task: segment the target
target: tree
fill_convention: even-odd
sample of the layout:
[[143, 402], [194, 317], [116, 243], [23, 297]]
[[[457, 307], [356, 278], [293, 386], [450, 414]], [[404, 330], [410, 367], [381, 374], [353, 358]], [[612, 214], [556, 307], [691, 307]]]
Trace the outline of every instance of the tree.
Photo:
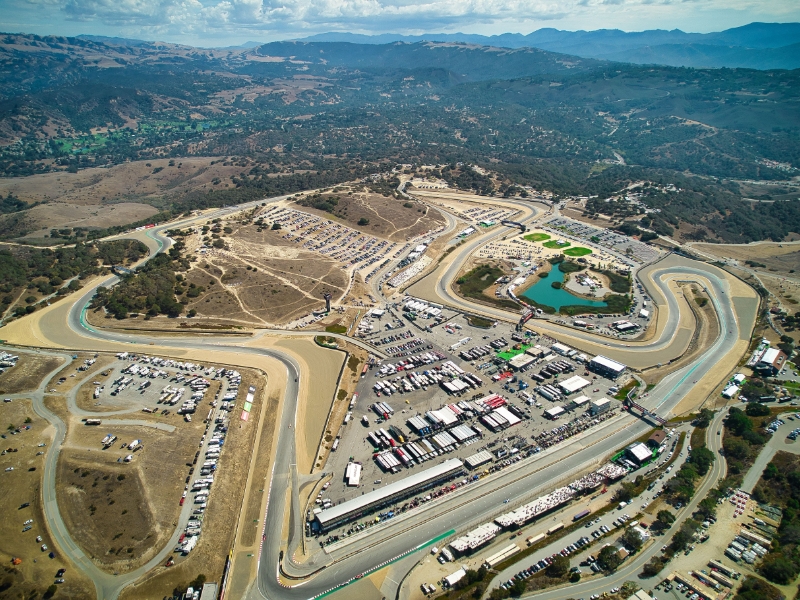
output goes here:
[[693, 538], [693, 535], [698, 525], [694, 521], [690, 520], [685, 521], [679, 530], [673, 537], [671, 545], [671, 549], [676, 553], [684, 550]]
[[709, 470], [715, 459], [714, 453], [705, 446], [701, 446], [701, 447], [693, 449], [691, 456], [689, 460], [696, 468], [698, 474], [701, 476], [705, 475]]
[[770, 554], [764, 561], [759, 571], [768, 581], [782, 585], [790, 583], [797, 575], [797, 568], [793, 562], [780, 554]]
[[622, 542], [624, 543], [626, 547], [633, 551], [638, 551], [641, 547], [643, 543], [642, 537], [636, 530], [632, 528], [628, 528], [621, 537]]
[[745, 431], [749, 431], [753, 429], [753, 422], [746, 416], [744, 412], [737, 408], [734, 407], [729, 410], [729, 414], [725, 421], [725, 425], [729, 428], [734, 435], [741, 436]]
[[281, 230], [282, 228], [281, 224], [276, 222], [274, 222], [271, 227], [271, 230]]
[[734, 599], [735, 600], [778, 600], [783, 598], [783, 594], [776, 588], [762, 580], [752, 576], [746, 576]]
[[754, 417], [767, 416], [771, 414], [770, 408], [763, 404], [756, 402], [751, 402], [746, 405], [745, 411], [748, 416]]
[[726, 456], [741, 460], [745, 459], [749, 453], [749, 447], [747, 443], [734, 438], [728, 438], [726, 437], [723, 443]]
[[597, 562], [601, 568], [607, 571], [613, 571], [621, 565], [622, 560], [619, 556], [617, 548], [611, 545], [610, 545], [603, 548], [598, 555]]
[[50, 598], [54, 597], [58, 590], [58, 589], [57, 585], [53, 584], [48, 587], [43, 596], [43, 598], [49, 599]]
[[525, 591], [525, 580], [521, 579], [517, 579], [513, 584], [509, 590], [512, 597], [520, 597]]
[[658, 575], [664, 567], [664, 562], [659, 556], [655, 556], [648, 561], [643, 568], [642, 574], [647, 577], [652, 577]]
[[369, 225], [370, 221], [368, 218], [364, 217], [363, 217], [358, 220], [358, 225], [363, 226]]
[[763, 478], [767, 480], [779, 479], [781, 475], [780, 471], [777, 466], [774, 462], [770, 462], [765, 469], [763, 473]]
[[546, 574], [551, 577], [557, 578], [558, 577], [563, 577], [569, 570], [570, 566], [570, 562], [568, 558], [560, 555], [558, 555], [546, 569]]
[[675, 522], [675, 518], [674, 514], [667, 510], [660, 510], [657, 514], [657, 519], [662, 523], [667, 526], [671, 525]]
[[711, 410], [704, 408], [700, 412], [696, 420], [696, 426], [699, 428], [704, 429], [708, 427], [715, 413]]
[[620, 487], [615, 494], [614, 499], [619, 502], [630, 502], [634, 496], [636, 491], [634, 483], [628, 482], [623, 482]]

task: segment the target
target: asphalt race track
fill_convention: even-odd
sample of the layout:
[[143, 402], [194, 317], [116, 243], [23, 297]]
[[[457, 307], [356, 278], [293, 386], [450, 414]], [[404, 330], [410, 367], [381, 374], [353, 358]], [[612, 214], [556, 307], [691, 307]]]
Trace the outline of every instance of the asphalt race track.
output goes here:
[[[210, 361], [215, 352], [226, 351], [253, 354], [281, 362], [288, 374], [264, 525], [265, 541], [260, 559], [257, 583], [247, 597], [287, 600], [312, 598], [344, 584], [412, 550], [423, 548], [448, 532], [466, 530], [503, 512], [505, 498], [516, 505], [564, 483], [647, 431], [650, 426], [628, 414], [620, 414], [569, 443], [557, 446], [369, 530], [362, 538], [350, 538], [327, 553], [318, 552], [308, 564], [297, 565], [281, 554], [285, 516], [291, 511], [288, 546], [293, 548], [302, 532], [302, 513], [295, 491], [295, 423], [301, 377], [308, 377], [290, 355], [278, 351], [237, 345], [235, 339], [176, 336], [152, 336], [96, 330], [85, 322], [84, 312], [98, 285], [112, 286], [118, 278], [112, 277], [81, 292], [65, 316], [63, 309], [51, 310], [38, 321], [44, 347], [124, 351], [133, 344], [180, 350], [188, 349], [208, 351]], [[640, 403], [666, 417], [693, 389], [695, 383], [711, 371], [739, 340], [749, 339], [755, 315], [739, 315], [727, 280], [717, 268], [674, 255], [644, 270], [649, 293], [661, 293], [669, 318], [659, 337], [645, 344], [636, 345], [536, 321], [535, 327], [589, 348], [633, 366], [667, 362], [675, 346], [679, 306], [668, 285], [674, 279], [697, 281], [707, 288], [719, 320], [721, 334], [695, 361], [665, 377]], [[126, 575], [112, 576], [97, 569], [75, 544], [61, 521], [55, 501], [55, 470], [58, 443], [48, 455], [43, 491], [47, 514], [57, 543], [95, 582], [99, 598], [115, 598], [124, 587], [167, 558], [189, 514], [185, 510], [170, 542], [146, 565]], [[467, 302], [451, 292], [449, 286], [470, 253], [480, 245], [511, 230], [502, 227], [461, 246], [452, 262], [444, 269], [434, 270], [436, 298], [429, 299], [475, 313], [511, 320], [508, 312]], [[130, 235], [147, 243], [152, 256], [170, 246], [163, 231], [240, 210], [257, 203], [217, 211]], [[538, 594], [552, 600], [588, 593], [593, 584], [588, 582], [575, 589]], [[53, 415], [47, 417], [57, 428], [56, 440], [63, 439], [65, 425]], [[280, 568], [293, 579], [292, 588], [279, 581]], [[268, 331], [262, 335], [297, 335], [302, 332]], [[286, 500], [287, 485], [294, 487], [290, 507]], [[539, 217], [534, 211], [523, 223]], [[361, 342], [362, 346], [379, 355], [375, 349]], [[603, 586], [613, 583], [606, 577]]]

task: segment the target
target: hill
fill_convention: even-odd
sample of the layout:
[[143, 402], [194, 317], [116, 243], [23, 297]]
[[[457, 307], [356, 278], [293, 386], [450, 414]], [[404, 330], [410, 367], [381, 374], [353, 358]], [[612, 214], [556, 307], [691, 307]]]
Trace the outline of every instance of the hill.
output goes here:
[[[606, 198], [627, 196], [626, 188], [646, 181], [662, 191], [647, 196], [658, 216], [649, 218], [661, 232], [732, 241], [785, 238], [800, 231], [800, 217], [791, 205], [800, 195], [795, 178], [800, 172], [800, 70], [698, 69], [628, 64], [570, 56], [535, 48], [502, 48], [450, 42], [396, 42], [379, 45], [319, 42], [280, 42], [239, 49], [202, 49], [169, 44], [5, 34], [0, 39], [0, 177], [6, 178], [0, 236], [10, 239], [49, 236], [60, 224], [43, 217], [67, 213], [70, 206], [102, 206], [99, 218], [80, 234], [92, 237], [123, 225], [118, 207], [135, 205], [138, 220], [159, 210], [158, 220], [190, 210], [340, 184], [390, 170], [398, 164], [449, 164], [449, 173], [472, 174], [458, 165], [481, 165], [499, 175], [476, 186], [483, 193], [509, 195], [522, 187], [549, 191], [561, 196], [599, 196], [592, 214], [617, 210]], [[62, 224], [70, 239], [82, 225], [73, 219]], [[762, 30], [747, 29], [752, 44], [765, 43]], [[693, 46], [707, 57], [726, 45]], [[638, 204], [627, 216], [643, 214]]]
[[676, 66], [772, 69], [800, 69], [800, 54], [795, 46], [800, 42], [800, 23], [752, 23], [744, 26], [707, 34], [687, 33], [680, 30], [653, 30], [638, 32], [626, 32], [619, 30], [569, 31], [546, 28], [525, 35], [508, 33], [490, 36], [458, 33], [433, 33], [411, 36], [384, 34], [371, 36], [347, 33], [328, 33], [311, 36], [302, 40], [309, 42], [348, 42], [362, 44], [386, 44], [396, 42], [417, 43], [422, 41], [453, 42], [510, 48], [532, 47], [554, 52], [589, 58], [612, 60], [642, 64], [650, 63]]

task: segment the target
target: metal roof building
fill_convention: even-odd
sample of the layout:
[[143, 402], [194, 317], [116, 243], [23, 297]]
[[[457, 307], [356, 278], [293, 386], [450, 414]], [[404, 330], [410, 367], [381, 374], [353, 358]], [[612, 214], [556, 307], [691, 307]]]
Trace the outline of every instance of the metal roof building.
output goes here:
[[369, 512], [386, 506], [398, 500], [402, 499], [443, 482], [463, 471], [463, 463], [457, 459], [449, 459], [440, 464], [409, 476], [402, 480], [393, 483], [323, 511], [316, 515], [316, 519], [323, 531], [325, 531], [357, 518]]
[[626, 454], [633, 458], [636, 462], [640, 464], [652, 458], [653, 454], [650, 448], [643, 443], [640, 442], [632, 444], [626, 448]]
[[627, 369], [626, 365], [600, 355], [598, 355], [591, 360], [588, 365], [590, 369], [603, 375], [615, 379]]
[[558, 383], [559, 388], [561, 388], [565, 394], [569, 395], [584, 388], [585, 387], [590, 385], [590, 381], [576, 375], [566, 380]]
[[525, 367], [534, 362], [535, 358], [525, 353], [523, 353], [514, 357], [508, 361], [510, 366], [516, 370], [519, 370]]
[[486, 450], [483, 450], [479, 452], [470, 456], [465, 459], [466, 466], [470, 469], [474, 469], [493, 460], [493, 455]]
[[565, 413], [565, 410], [559, 406], [554, 407], [550, 408], [545, 411], [545, 415], [547, 418], [554, 419]]

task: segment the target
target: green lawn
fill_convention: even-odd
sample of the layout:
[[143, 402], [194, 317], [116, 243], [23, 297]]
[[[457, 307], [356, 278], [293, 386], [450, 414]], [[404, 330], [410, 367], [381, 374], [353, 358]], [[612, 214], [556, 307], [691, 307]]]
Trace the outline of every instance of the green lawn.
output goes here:
[[568, 242], [560, 243], [556, 240], [552, 240], [541, 244], [545, 247], [551, 249], [561, 249], [568, 248], [571, 244]]
[[582, 247], [575, 247], [571, 248], [564, 249], [564, 255], [572, 257], [580, 257], [592, 254], [592, 250], [588, 248]]
[[533, 233], [524, 236], [524, 239], [529, 241], [536, 242], [545, 241], [550, 239], [551, 237], [550, 235], [543, 233]]
[[467, 315], [466, 317], [471, 326], [482, 328], [490, 328], [495, 322], [479, 316], [471, 315]]
[[513, 310], [518, 310], [519, 306], [509, 299], [492, 297], [484, 294], [483, 291], [493, 285], [496, 280], [504, 275], [503, 271], [496, 267], [493, 267], [487, 264], [483, 264], [463, 275], [456, 281], [459, 291], [463, 296], [492, 304]]

